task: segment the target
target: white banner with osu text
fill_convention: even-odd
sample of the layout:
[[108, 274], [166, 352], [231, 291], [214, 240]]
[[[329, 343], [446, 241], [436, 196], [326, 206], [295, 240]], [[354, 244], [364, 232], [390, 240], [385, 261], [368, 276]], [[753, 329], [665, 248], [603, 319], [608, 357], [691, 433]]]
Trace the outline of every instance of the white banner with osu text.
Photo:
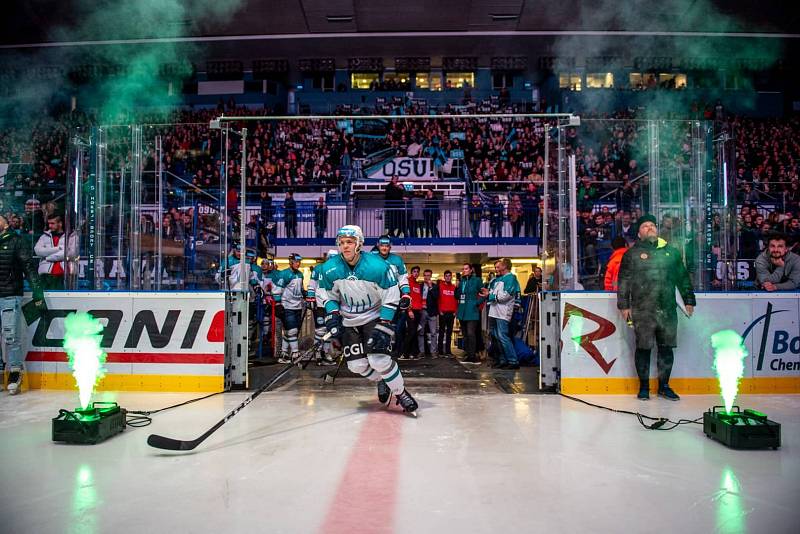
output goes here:
[[[699, 378], [716, 376], [713, 367], [713, 353], [710, 343], [711, 336], [721, 330], [732, 329], [742, 336], [748, 352], [744, 374], [744, 378], [773, 377], [800, 377], [800, 293], [768, 293], [697, 293], [697, 306], [692, 317], [688, 318], [678, 309], [678, 335], [672, 377]], [[561, 296], [561, 374], [562, 378], [625, 378], [636, 377], [633, 356], [635, 346], [633, 330], [622, 319], [616, 307], [616, 295], [612, 293], [599, 293], [564, 292]], [[655, 376], [656, 349], [651, 354], [651, 376]]]

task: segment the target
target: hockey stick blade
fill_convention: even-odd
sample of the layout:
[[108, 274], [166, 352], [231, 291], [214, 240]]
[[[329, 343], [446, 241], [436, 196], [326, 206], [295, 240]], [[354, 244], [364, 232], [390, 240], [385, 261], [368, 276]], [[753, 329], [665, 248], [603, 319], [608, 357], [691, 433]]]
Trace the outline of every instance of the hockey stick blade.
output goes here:
[[[262, 393], [268, 390], [295, 367], [295, 363], [290, 363], [271, 380], [258, 389], [238, 406], [219, 421], [202, 435], [194, 440], [184, 441], [170, 438], [154, 434], [148, 435], [147, 444], [153, 447], [166, 450], [183, 451], [193, 450], [201, 443]], [[306, 352], [306, 354], [311, 353], [312, 349], [316, 349], [320, 344], [330, 338], [330, 333], [326, 333], [321, 342], [317, 344]]]
[[147, 440], [148, 445], [155, 448], [167, 450], [184, 451], [193, 450], [199, 443], [197, 440], [187, 441], [178, 440], [154, 434], [151, 434]]

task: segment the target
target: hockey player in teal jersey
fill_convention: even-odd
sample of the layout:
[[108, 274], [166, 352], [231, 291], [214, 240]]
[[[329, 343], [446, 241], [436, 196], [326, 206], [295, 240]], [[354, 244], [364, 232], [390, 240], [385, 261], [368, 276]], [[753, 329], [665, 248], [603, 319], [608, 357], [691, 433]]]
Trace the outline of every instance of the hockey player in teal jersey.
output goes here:
[[289, 268], [279, 271], [274, 278], [273, 295], [275, 302], [275, 316], [283, 323], [282, 349], [278, 361], [282, 363], [289, 363], [295, 360], [299, 352], [298, 338], [303, 316], [304, 302], [303, 273], [299, 270], [302, 258], [299, 254], [289, 254]]
[[392, 247], [390, 236], [384, 235], [379, 238], [375, 248], [372, 251], [373, 254], [377, 254], [394, 268], [397, 278], [401, 296], [400, 309], [407, 309], [410, 305], [410, 291], [406, 267], [401, 257], [390, 252]]
[[377, 255], [361, 253], [365, 238], [359, 226], [346, 225], [337, 232], [337, 244], [340, 254], [322, 264], [322, 273], [318, 281], [317, 294], [324, 303], [327, 315], [326, 326], [332, 338], [342, 345], [344, 356], [351, 371], [377, 383], [379, 401], [386, 405], [390, 403], [393, 393], [404, 412], [416, 415], [418, 404], [405, 388], [402, 374], [398, 365], [390, 356], [394, 335], [393, 323], [400, 298], [400, 291], [394, 269], [387, 267], [387, 263]]
[[309, 282], [306, 300], [313, 311], [315, 330], [314, 341], [320, 345], [316, 360], [318, 365], [335, 365], [337, 360], [333, 356], [333, 348], [330, 340], [323, 342], [323, 338], [326, 332], [325, 321], [326, 316], [324, 303], [321, 298], [317, 293], [317, 289], [322, 270], [322, 266], [325, 261], [338, 254], [338, 250], [332, 249], [326, 253], [323, 263], [317, 265], [313, 268]]
[[[406, 267], [402, 259], [399, 255], [391, 253], [392, 244], [389, 235], [382, 235], [371, 252], [378, 255], [386, 261], [395, 271], [397, 277], [401, 295], [398, 307], [402, 313], [398, 314], [395, 326], [395, 339], [401, 340], [405, 338], [406, 329], [411, 302], [410, 287], [408, 281], [408, 276]], [[396, 343], [394, 349], [393, 356], [397, 357], [401, 351], [402, 343]]]

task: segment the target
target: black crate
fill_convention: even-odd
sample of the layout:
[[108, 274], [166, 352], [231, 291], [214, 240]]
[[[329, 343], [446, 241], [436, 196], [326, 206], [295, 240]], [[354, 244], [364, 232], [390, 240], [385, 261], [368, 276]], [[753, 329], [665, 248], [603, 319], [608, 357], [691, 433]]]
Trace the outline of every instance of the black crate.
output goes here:
[[758, 449], [769, 448], [776, 449], [780, 447], [780, 424], [770, 420], [765, 416], [749, 410], [741, 411], [738, 406], [734, 406], [734, 411], [729, 414], [724, 411], [724, 407], [717, 406], [704, 413], [703, 418], [704, 433], [709, 437], [724, 444], [729, 447], [736, 449]]
[[116, 403], [96, 402], [89, 409], [72, 412], [65, 410], [60, 410], [59, 415], [52, 419], [52, 441], [78, 444], [97, 444], [123, 431], [126, 424], [126, 410], [120, 407]]

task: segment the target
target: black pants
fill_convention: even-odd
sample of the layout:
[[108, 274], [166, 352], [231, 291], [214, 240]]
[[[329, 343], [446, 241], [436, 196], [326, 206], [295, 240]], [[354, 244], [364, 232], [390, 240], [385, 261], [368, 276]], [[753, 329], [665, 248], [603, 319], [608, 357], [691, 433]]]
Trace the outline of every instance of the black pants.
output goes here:
[[409, 317], [406, 318], [406, 326], [403, 350], [403, 354], [415, 356], [420, 353], [418, 342], [418, 329], [421, 313], [422, 315], [422, 310], [413, 310], [413, 319]]
[[[673, 348], [668, 346], [660, 345], [657, 348], [657, 367], [659, 387], [668, 384], [670, 377], [674, 359]], [[649, 381], [649, 376], [651, 349], [637, 349], [635, 353], [635, 364], [638, 376], [642, 385]]]
[[480, 322], [477, 320], [468, 320], [466, 321], [460, 321], [461, 328], [464, 341], [465, 360], [470, 361], [476, 360], [476, 355], [478, 332]]
[[439, 315], [438, 351], [439, 354], [451, 354], [452, 335], [455, 316], [454, 312], [444, 312]]

